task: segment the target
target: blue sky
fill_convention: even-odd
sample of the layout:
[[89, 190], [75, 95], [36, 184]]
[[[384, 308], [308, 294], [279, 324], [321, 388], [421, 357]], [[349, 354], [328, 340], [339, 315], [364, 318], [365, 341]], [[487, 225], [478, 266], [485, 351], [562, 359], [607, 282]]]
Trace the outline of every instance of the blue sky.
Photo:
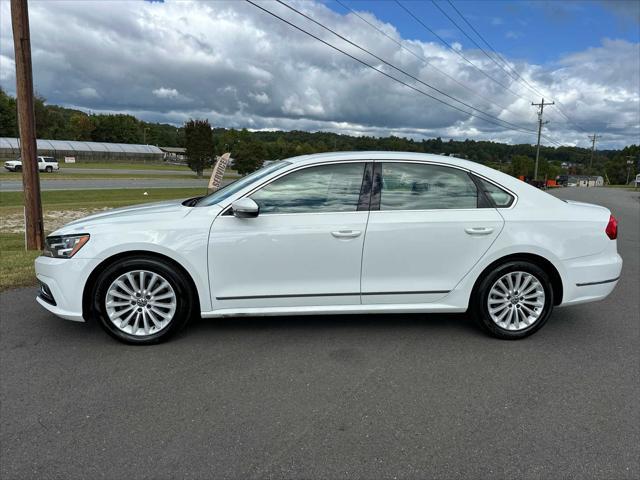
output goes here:
[[[635, 43], [640, 41], [640, 25], [630, 18], [635, 10], [637, 16], [640, 3], [634, 0], [610, 1], [502, 1], [488, 0], [480, 1], [453, 1], [456, 7], [486, 40], [501, 53], [511, 58], [520, 59], [539, 64], [546, 64], [555, 61], [566, 54], [598, 46], [603, 38], [622, 39]], [[372, 13], [378, 18], [395, 26], [404, 38], [415, 39], [430, 42], [439, 41], [406, 13], [392, 0], [377, 1], [365, 0], [340, 0], [356, 11], [366, 11]], [[429, 0], [423, 1], [400, 0], [403, 4], [431, 28], [450, 43], [459, 42], [467, 50], [475, 47]], [[440, 0], [439, 4], [457, 23], [468, 31], [468, 27], [447, 2]], [[324, 0], [325, 5], [343, 15], [347, 11], [334, 0]]]

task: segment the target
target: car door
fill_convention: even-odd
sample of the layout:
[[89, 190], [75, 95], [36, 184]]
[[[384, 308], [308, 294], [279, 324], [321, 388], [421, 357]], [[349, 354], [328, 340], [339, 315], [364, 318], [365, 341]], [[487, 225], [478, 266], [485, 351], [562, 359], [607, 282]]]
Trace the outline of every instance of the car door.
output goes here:
[[472, 177], [464, 170], [447, 166], [416, 162], [389, 162], [376, 163], [371, 208], [363, 254], [362, 279], [362, 304], [429, 303], [444, 297], [456, 285], [489, 248], [500, 233], [504, 222], [497, 210], [488, 204], [488, 199], [478, 190]]
[[295, 306], [348, 305], [360, 303], [360, 272], [363, 242], [367, 223], [372, 165], [361, 161], [307, 166], [284, 174], [248, 195], [261, 207], [256, 218], [236, 218], [230, 208], [215, 219], [210, 233], [209, 259], [212, 299], [216, 308], [278, 307]]

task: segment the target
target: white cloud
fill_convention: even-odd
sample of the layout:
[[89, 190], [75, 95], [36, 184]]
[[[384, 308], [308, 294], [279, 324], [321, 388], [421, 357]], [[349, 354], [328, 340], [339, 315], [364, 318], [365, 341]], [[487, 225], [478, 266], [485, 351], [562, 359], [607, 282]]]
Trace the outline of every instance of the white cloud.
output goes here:
[[171, 88], [159, 87], [161, 88], [154, 89], [152, 92], [156, 97], [164, 99], [167, 98], [176, 98], [179, 96], [179, 92], [175, 88]]
[[[447, 107], [398, 84], [336, 52], [244, 2], [208, 2], [167, 0], [163, 3], [120, 1], [115, 9], [112, 3], [87, 0], [54, 0], [30, 4], [35, 89], [50, 102], [101, 112], [127, 112], [148, 120], [180, 124], [191, 117], [208, 117], [214, 126], [322, 130], [374, 135], [436, 136], [533, 143], [535, 135], [510, 131]], [[639, 44], [618, 40], [604, 40], [598, 47], [564, 56], [551, 65], [541, 66], [518, 61], [512, 63], [519, 73], [547, 97], [561, 101], [563, 110], [584, 129], [603, 133], [601, 147], [612, 147], [637, 142], [639, 130]], [[476, 50], [463, 50], [464, 55], [523, 98], [514, 96], [437, 43], [403, 39], [395, 27], [363, 12], [366, 19], [464, 85], [459, 85], [376, 32], [352, 14], [342, 15], [317, 2], [295, 1], [295, 7], [443, 91], [504, 120], [535, 129], [535, 111], [529, 102], [540, 98], [517, 83]], [[0, 1], [0, 85], [9, 92], [15, 91], [9, 2]], [[271, 1], [263, 5], [320, 37], [435, 96], [441, 95], [386, 67]], [[550, 107], [548, 131], [560, 142], [587, 144], [586, 135]]]
[[99, 98], [99, 95], [95, 88], [89, 87], [84, 87], [78, 90], [78, 92], [80, 96], [86, 99], [94, 99]]

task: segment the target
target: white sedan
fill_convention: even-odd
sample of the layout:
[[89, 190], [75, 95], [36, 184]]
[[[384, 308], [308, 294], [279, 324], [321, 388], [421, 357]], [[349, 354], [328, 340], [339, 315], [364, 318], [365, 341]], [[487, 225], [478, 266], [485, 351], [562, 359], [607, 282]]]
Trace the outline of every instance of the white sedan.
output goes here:
[[202, 317], [411, 312], [470, 312], [487, 332], [501, 338], [517, 340], [542, 328], [554, 308], [604, 299], [616, 287], [623, 263], [616, 246], [617, 222], [608, 209], [595, 205], [560, 200], [517, 179], [477, 163], [438, 155], [386, 152], [351, 152], [302, 156], [274, 163], [209, 195], [199, 198], [128, 207], [97, 214], [72, 222], [47, 237], [44, 254], [34, 262], [41, 286], [37, 302], [57, 316], [76, 321], [96, 319], [109, 334], [126, 343], [143, 344], [158, 342], [179, 331], [194, 314]]

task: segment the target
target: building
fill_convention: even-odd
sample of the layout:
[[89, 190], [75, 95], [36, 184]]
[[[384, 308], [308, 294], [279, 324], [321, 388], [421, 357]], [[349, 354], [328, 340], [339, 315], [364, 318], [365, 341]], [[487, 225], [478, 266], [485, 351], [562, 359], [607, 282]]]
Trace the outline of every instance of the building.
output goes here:
[[[164, 158], [164, 153], [158, 147], [151, 145], [129, 144], [94, 142], [38, 139], [37, 144], [38, 155], [54, 157], [59, 163], [72, 162], [101, 162], [130, 163], [161, 162]], [[8, 137], [0, 137], [0, 161], [15, 160], [20, 156], [19, 139]]]
[[186, 148], [176, 147], [158, 147], [163, 152], [165, 161], [171, 163], [186, 163]]
[[591, 187], [599, 187], [604, 185], [604, 180], [602, 176], [573, 175], [569, 175], [567, 181], [566, 186]]

